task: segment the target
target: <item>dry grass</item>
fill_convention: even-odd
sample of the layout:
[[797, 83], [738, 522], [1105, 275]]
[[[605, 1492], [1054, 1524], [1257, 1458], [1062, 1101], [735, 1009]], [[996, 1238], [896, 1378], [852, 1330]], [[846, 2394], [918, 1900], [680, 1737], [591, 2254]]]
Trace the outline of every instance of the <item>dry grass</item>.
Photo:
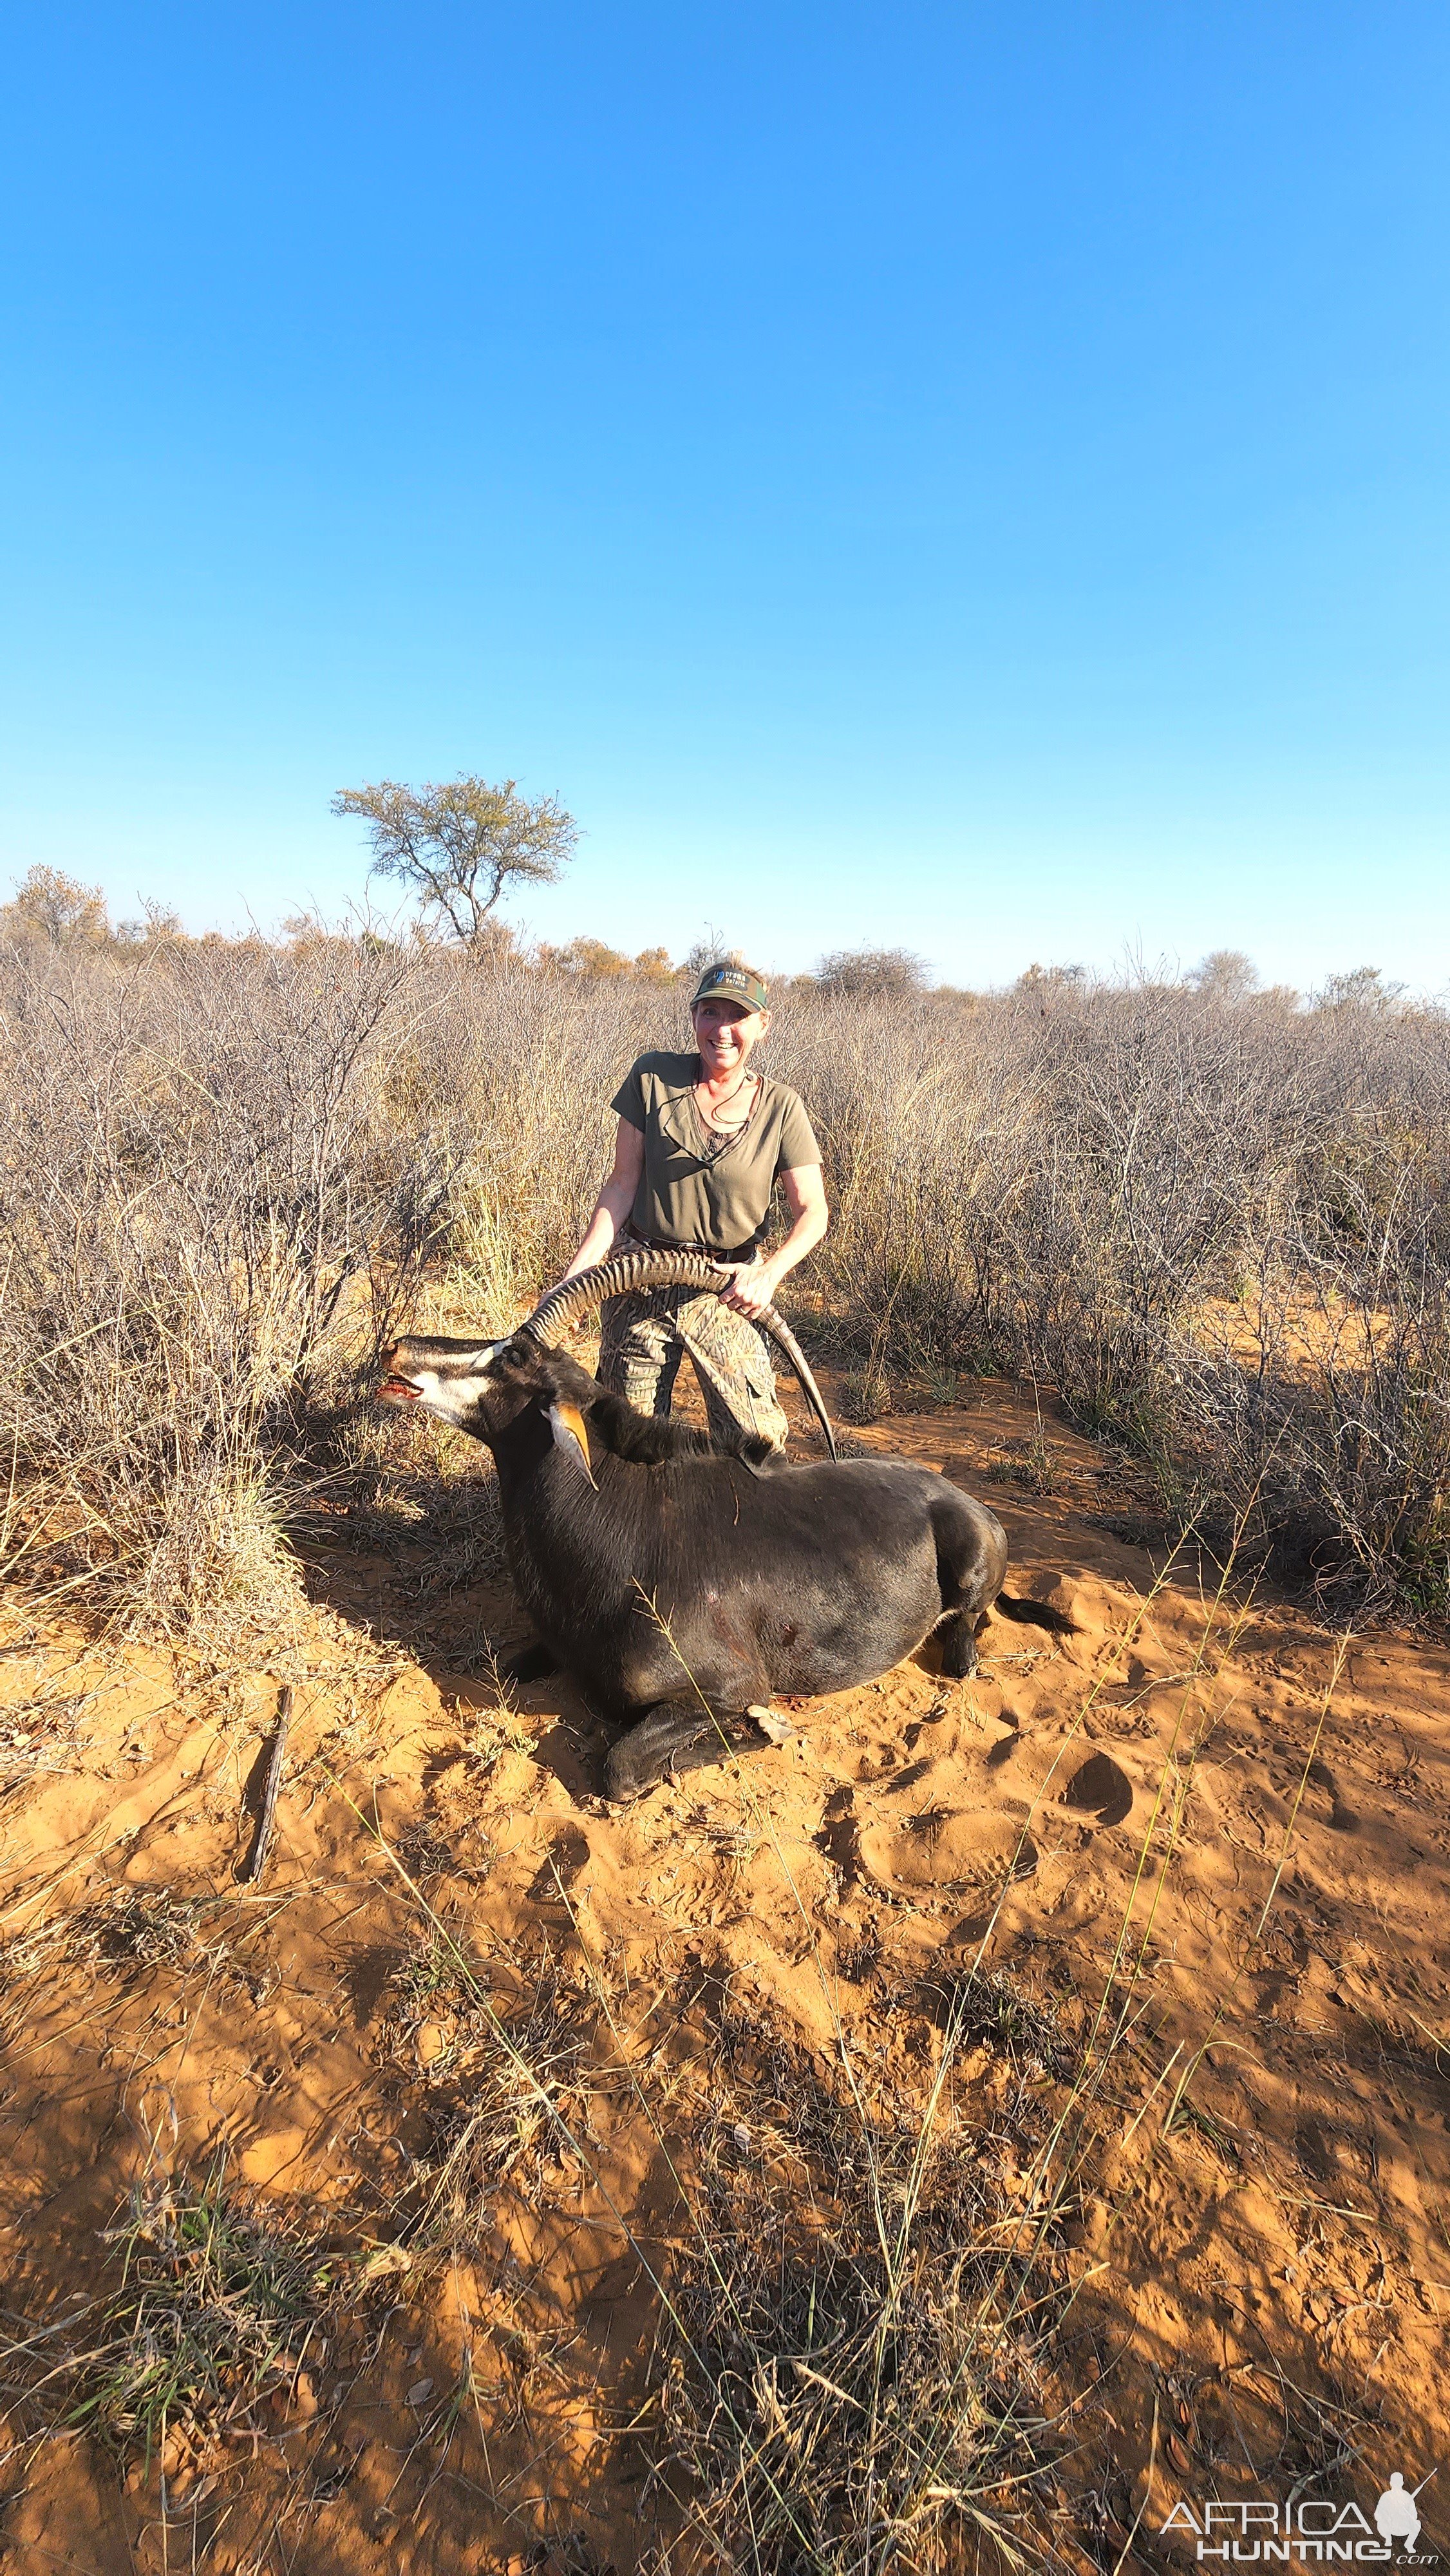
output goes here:
[[499, 2189], [509, 2184], [537, 2207], [547, 2205], [546, 2175], [556, 2164], [560, 2140], [587, 2123], [588, 2064], [599, 2019], [598, 2004], [586, 1977], [547, 1946], [528, 1962], [496, 1964], [490, 1976], [447, 1934], [434, 1930], [424, 1945], [411, 1951], [395, 1979], [395, 2021], [402, 2063], [423, 2068], [422, 2099], [426, 2139], [415, 2168], [403, 2232], [410, 2247], [475, 2251], [490, 2226]]
[[[679, 988], [318, 937], [296, 947], [13, 948], [0, 962], [0, 1039], [13, 1137], [1, 1179], [0, 1356], [6, 1388], [0, 1563], [18, 1581], [172, 1633], [277, 1615], [294, 1593], [296, 1517], [331, 1501], [395, 1499], [390, 1436], [356, 1402], [376, 1347], [401, 1316], [494, 1329], [511, 1321], [573, 1249], [609, 1147], [609, 1094], [635, 1051], [685, 1034]], [[800, 1319], [847, 1362], [849, 1411], [877, 1420], [904, 1386], [950, 1392], [981, 1370], [1013, 1371], [1055, 1388], [1075, 1421], [1136, 1451], [1178, 1519], [1227, 1534], [1337, 1607], [1401, 1599], [1432, 1613], [1450, 1607], [1450, 1019], [1349, 1006], [1297, 1013], [1271, 994], [1232, 1008], [1188, 987], [1038, 981], [1003, 995], [784, 993], [768, 1059], [805, 1094], [822, 1136], [836, 1221], [794, 1297]], [[459, 1464], [443, 1443], [433, 1467], [431, 1513]], [[480, 1563], [472, 1539], [454, 1552], [460, 1582]]]
[[[663, 2344], [664, 2406], [658, 2478], [673, 2487], [696, 2562], [781, 2573], [806, 2566], [827, 2576], [896, 2565], [927, 2576], [980, 2563], [1040, 2561], [1052, 2465], [1065, 2444], [1059, 2378], [1071, 2291], [1060, 2231], [1066, 2205], [1042, 2175], [1019, 2190], [1020, 2158], [1031, 2165], [1049, 2126], [1042, 2101], [1022, 2082], [988, 2129], [969, 2121], [949, 2097], [965, 2014], [947, 2026], [941, 2083], [927, 2106], [867, 2107], [851, 2083], [828, 2084], [809, 2061], [737, 2019], [726, 2021], [692, 2215], [695, 2241], [681, 2264]], [[662, 2564], [683, 2563], [678, 2540]]]
[[0, 2373], [21, 2427], [82, 2430], [143, 2471], [157, 2458], [174, 2489], [182, 2473], [189, 2481], [223, 2458], [226, 2443], [272, 2431], [293, 2416], [316, 2413], [312, 2377], [327, 2359], [327, 2322], [337, 2308], [340, 2266], [299, 2223], [230, 2182], [221, 2159], [199, 2180], [171, 2167], [153, 2140], [145, 2171], [131, 2190], [127, 2208], [104, 2238], [120, 2277], [100, 2297], [67, 2303], [61, 2315], [10, 2336], [0, 2354]]

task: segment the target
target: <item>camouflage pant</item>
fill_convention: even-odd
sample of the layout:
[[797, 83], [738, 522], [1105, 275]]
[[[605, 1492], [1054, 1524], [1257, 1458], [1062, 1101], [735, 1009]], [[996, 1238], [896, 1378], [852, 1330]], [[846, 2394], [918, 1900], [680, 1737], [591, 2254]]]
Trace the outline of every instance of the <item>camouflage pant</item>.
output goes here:
[[682, 1355], [688, 1351], [701, 1387], [711, 1431], [720, 1433], [733, 1425], [764, 1436], [784, 1448], [789, 1426], [778, 1399], [765, 1338], [748, 1319], [724, 1305], [712, 1291], [700, 1294], [682, 1287], [634, 1291], [608, 1300], [602, 1309], [599, 1374], [603, 1382], [644, 1414], [668, 1415]]

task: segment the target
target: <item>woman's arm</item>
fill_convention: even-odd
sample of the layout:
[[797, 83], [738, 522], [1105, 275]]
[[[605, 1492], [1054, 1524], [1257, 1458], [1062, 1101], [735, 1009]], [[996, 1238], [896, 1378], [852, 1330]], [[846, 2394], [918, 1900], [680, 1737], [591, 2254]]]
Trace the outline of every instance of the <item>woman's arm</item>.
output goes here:
[[621, 1116], [618, 1120], [613, 1165], [603, 1184], [577, 1253], [562, 1277], [567, 1280], [605, 1259], [633, 1205], [644, 1165], [644, 1132]]
[[773, 1301], [780, 1282], [823, 1237], [828, 1228], [829, 1214], [820, 1166], [814, 1163], [780, 1173], [781, 1184], [793, 1222], [784, 1239], [767, 1258], [759, 1258], [741, 1270], [721, 1302], [752, 1318]]

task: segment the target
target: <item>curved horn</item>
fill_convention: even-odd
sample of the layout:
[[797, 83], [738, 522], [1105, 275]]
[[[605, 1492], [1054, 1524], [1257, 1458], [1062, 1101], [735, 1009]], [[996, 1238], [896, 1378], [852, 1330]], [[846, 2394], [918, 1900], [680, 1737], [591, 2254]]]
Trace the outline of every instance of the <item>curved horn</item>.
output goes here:
[[[696, 1252], [646, 1249], [610, 1258], [549, 1291], [520, 1328], [548, 1347], [558, 1347], [572, 1326], [609, 1298], [633, 1290], [677, 1285], [721, 1293], [731, 1284], [733, 1269]], [[792, 1332], [773, 1305], [767, 1305], [756, 1320], [784, 1352], [819, 1423], [833, 1461], [838, 1455], [832, 1426], [813, 1374]]]

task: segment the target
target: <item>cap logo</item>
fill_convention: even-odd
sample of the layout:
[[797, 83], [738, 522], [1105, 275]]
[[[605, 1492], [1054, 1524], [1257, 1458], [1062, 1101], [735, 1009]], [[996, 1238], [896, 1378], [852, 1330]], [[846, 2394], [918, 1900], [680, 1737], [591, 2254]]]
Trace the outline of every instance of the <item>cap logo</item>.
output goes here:
[[694, 1003], [698, 1003], [712, 993], [727, 995], [740, 1002], [750, 1010], [758, 1012], [765, 1010], [767, 997], [766, 986], [748, 970], [725, 961], [703, 972], [693, 997]]

